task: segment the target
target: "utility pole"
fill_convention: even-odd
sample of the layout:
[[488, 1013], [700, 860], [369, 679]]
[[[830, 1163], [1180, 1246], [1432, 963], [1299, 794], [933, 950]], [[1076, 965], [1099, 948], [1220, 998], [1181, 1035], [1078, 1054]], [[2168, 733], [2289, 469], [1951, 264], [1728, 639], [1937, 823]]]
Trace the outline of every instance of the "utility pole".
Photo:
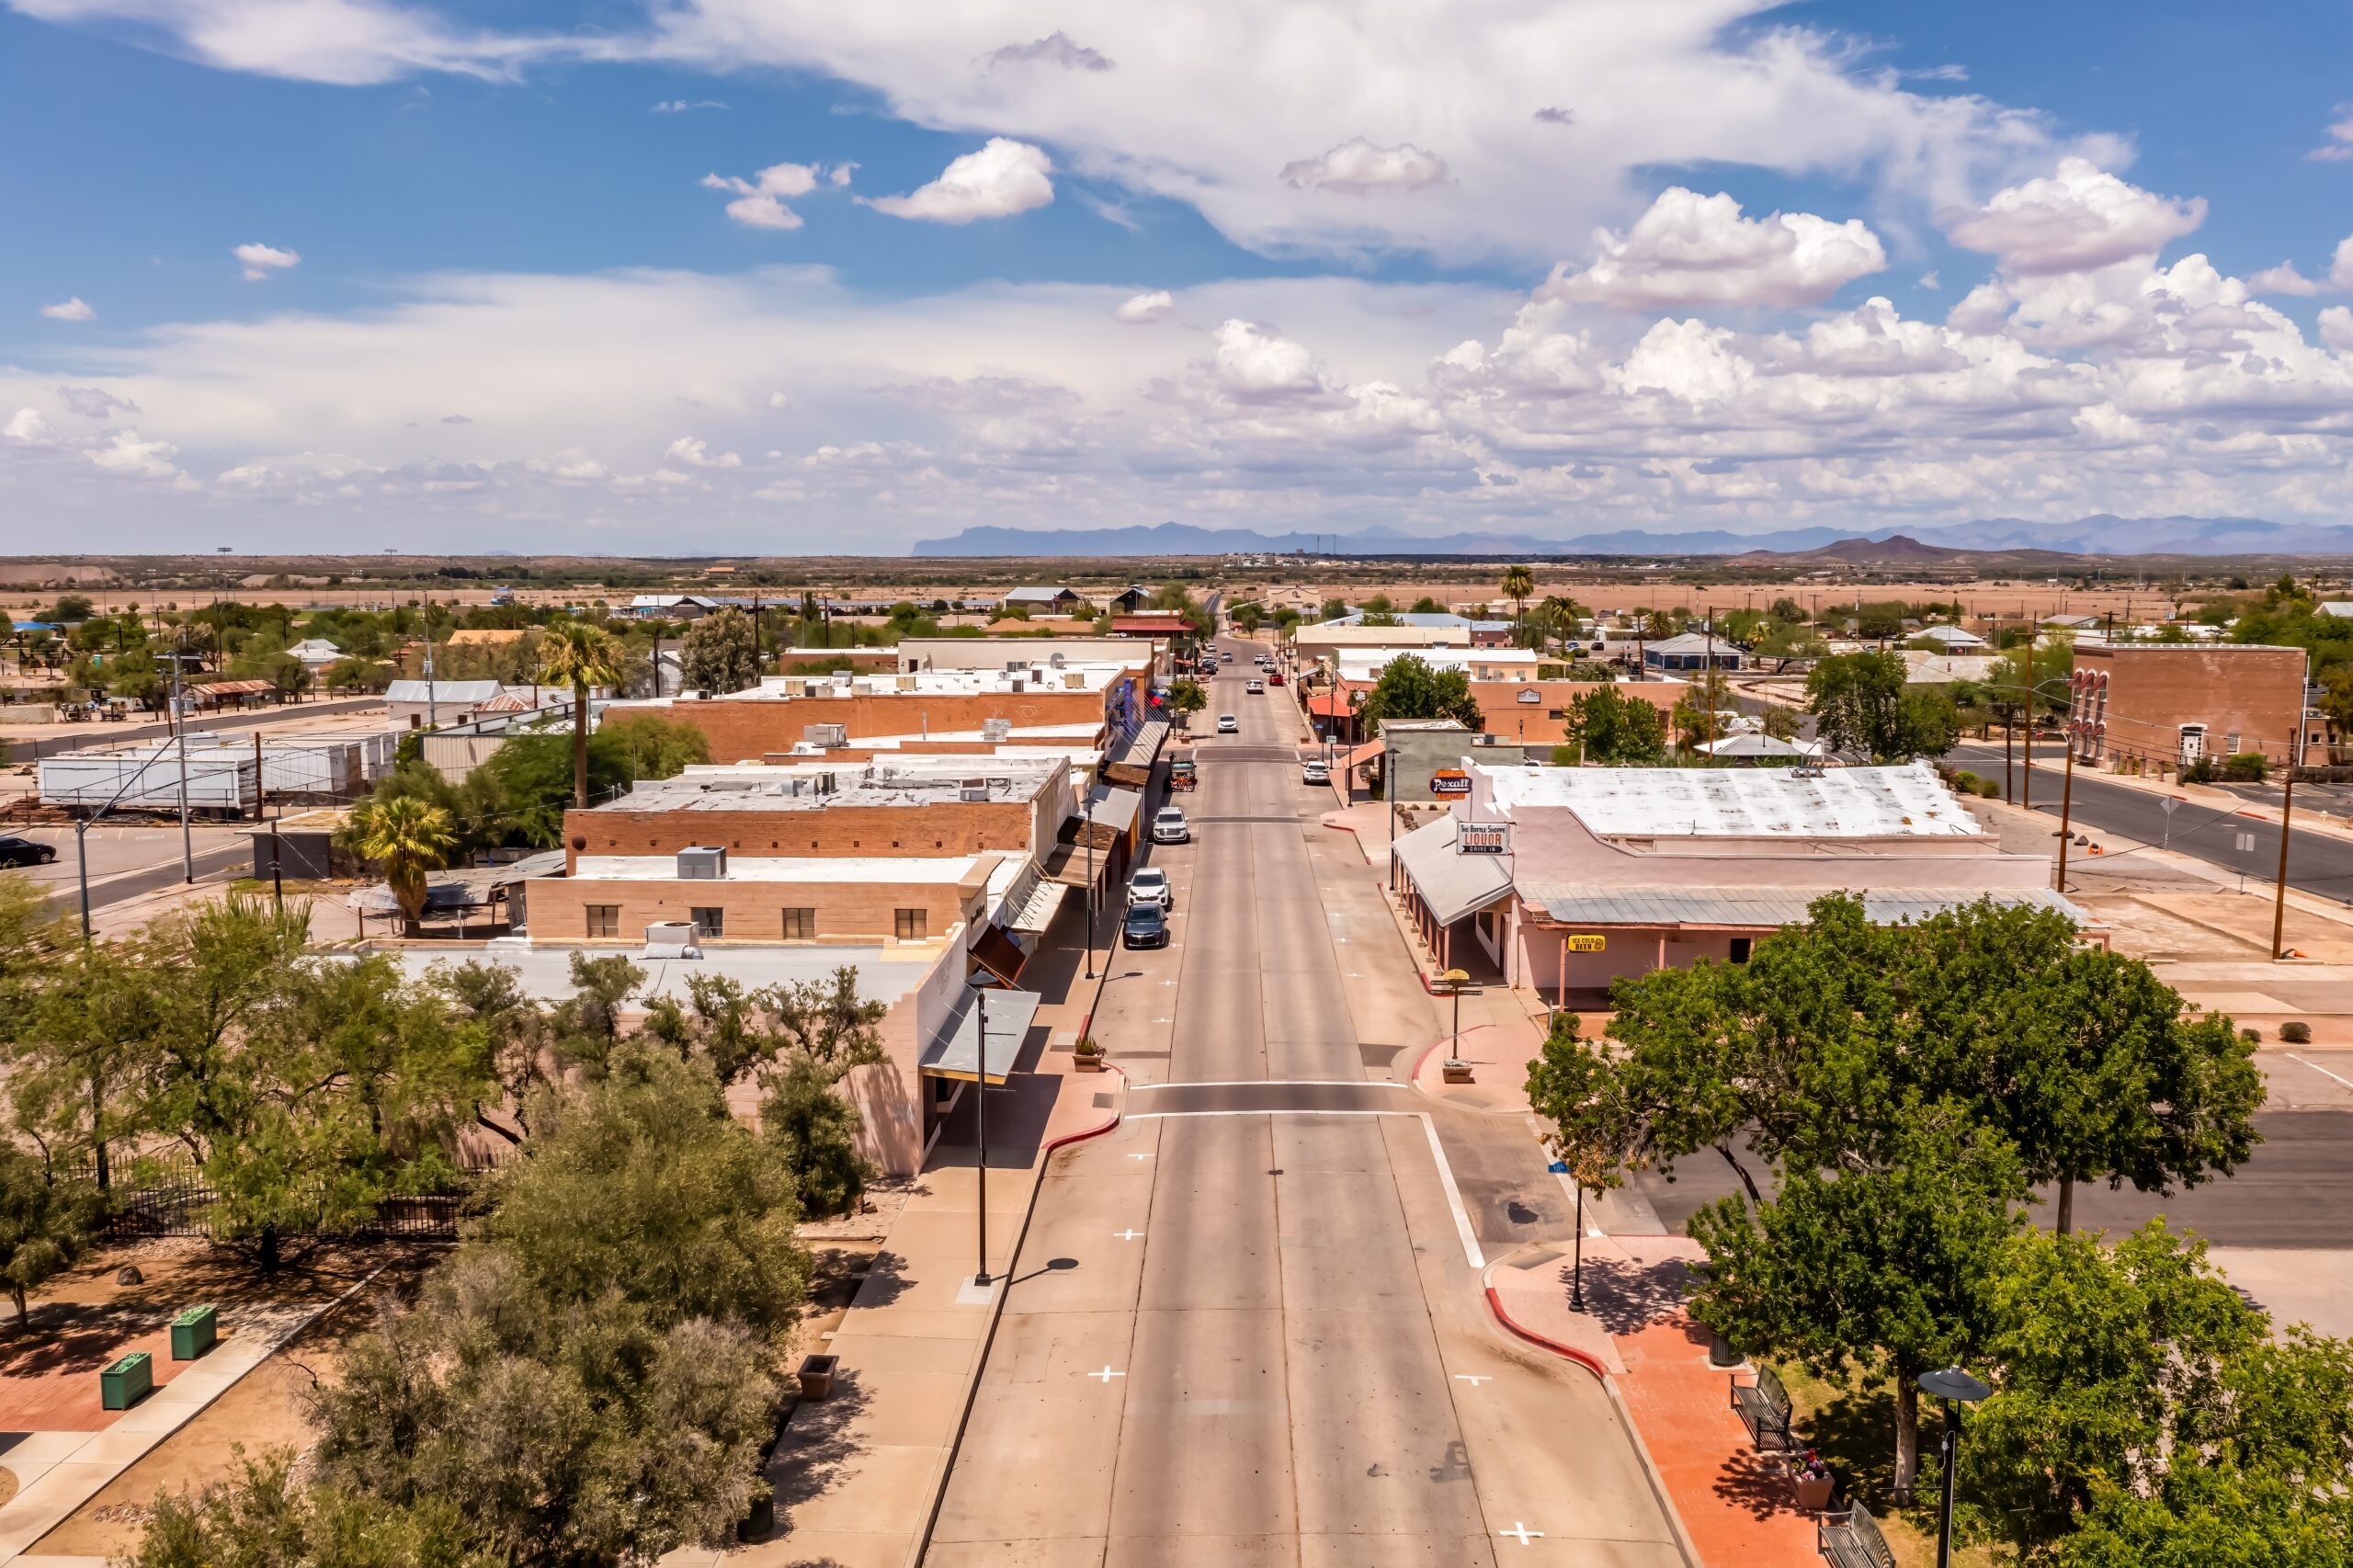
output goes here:
[[2057, 867], [2056, 891], [2063, 894], [2065, 890], [2065, 877], [2071, 830], [2072, 778], [2075, 746], [2072, 729], [2067, 740], [2063, 790], [2062, 820], [2060, 833], [2061, 839]]
[[430, 611], [430, 597], [428, 588], [424, 592], [423, 624], [425, 642], [422, 670], [427, 688], [428, 710], [427, 729], [438, 729], [438, 703], [436, 699], [434, 654]]
[[2290, 840], [2290, 819], [2291, 812], [2295, 766], [2292, 756], [2297, 747], [2292, 749], [2284, 779], [2279, 852], [2275, 891], [2275, 907], [2272, 943], [2274, 962], [2284, 957], [2284, 905]]
[[[187, 753], [187, 718], [183, 707], [181, 666], [184, 655], [176, 651], [173, 657], [174, 673], [172, 693], [173, 722], [177, 756], [177, 785], [178, 809], [183, 835], [184, 883], [193, 883], [193, 871]], [[185, 646], [185, 632], [183, 629], [183, 650]]]

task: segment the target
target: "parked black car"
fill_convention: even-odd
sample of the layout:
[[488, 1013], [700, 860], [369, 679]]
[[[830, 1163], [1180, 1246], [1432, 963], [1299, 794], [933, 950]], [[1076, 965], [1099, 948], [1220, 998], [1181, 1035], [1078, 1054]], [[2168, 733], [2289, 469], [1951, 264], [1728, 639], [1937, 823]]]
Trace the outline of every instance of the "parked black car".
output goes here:
[[1131, 949], [1165, 947], [1169, 939], [1167, 920], [1157, 903], [1140, 903], [1130, 906], [1123, 922], [1123, 937], [1126, 946]]
[[0, 835], [0, 868], [17, 868], [52, 863], [57, 858], [57, 851], [54, 846], [38, 843], [15, 835]]

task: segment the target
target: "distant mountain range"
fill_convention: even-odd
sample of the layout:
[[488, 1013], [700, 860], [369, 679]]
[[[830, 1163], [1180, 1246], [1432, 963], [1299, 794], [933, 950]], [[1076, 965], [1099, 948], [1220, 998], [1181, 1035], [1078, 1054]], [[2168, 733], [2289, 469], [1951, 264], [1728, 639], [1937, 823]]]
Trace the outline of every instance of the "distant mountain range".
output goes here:
[[1512, 556], [1583, 555], [1782, 557], [1811, 554], [1828, 560], [1930, 563], [1956, 557], [2028, 551], [2100, 556], [2177, 555], [2200, 556], [2353, 554], [2353, 527], [2278, 523], [2257, 518], [2174, 517], [2132, 519], [2100, 513], [2059, 525], [2000, 517], [1907, 532], [1892, 528], [1860, 534], [1824, 526], [1744, 535], [1717, 530], [1674, 531], [1621, 530], [1562, 539], [1497, 532], [1418, 537], [1380, 528], [1351, 534], [1264, 534], [1247, 528], [1211, 528], [1174, 522], [1064, 530], [985, 526], [915, 544], [915, 557], [1005, 557], [1061, 558], [1255, 554]]

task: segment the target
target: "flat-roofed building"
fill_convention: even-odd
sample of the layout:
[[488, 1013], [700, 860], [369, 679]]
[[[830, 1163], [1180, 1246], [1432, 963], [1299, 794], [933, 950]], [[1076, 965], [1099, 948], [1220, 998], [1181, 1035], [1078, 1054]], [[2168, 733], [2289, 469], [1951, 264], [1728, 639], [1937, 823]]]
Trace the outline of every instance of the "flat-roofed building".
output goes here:
[[2068, 732], [2078, 761], [2110, 770], [2173, 772], [2209, 758], [2218, 763], [2236, 754], [2259, 753], [2272, 767], [2324, 761], [2328, 756], [2326, 720], [2308, 707], [2307, 654], [2300, 647], [2232, 643], [2079, 642], [2075, 646]]
[[2092, 918], [2052, 890], [2049, 856], [2006, 852], [1927, 766], [1835, 768], [1568, 768], [1486, 766], [1466, 754], [1472, 790], [1447, 816], [1397, 841], [1392, 880], [1441, 963], [1485, 967], [1563, 1006], [1594, 1006], [1614, 979], [1707, 958], [1744, 963], [1755, 941], [1804, 917], [1812, 899], [1842, 890], [1862, 898], [1874, 919], [1909, 919], [1982, 900], [2059, 908], [2097, 937]]

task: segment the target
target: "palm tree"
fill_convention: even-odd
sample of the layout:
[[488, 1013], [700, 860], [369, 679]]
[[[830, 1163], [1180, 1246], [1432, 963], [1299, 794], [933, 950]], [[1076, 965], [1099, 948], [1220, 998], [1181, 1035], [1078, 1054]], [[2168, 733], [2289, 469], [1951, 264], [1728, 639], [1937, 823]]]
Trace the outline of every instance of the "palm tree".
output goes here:
[[1504, 571], [1500, 584], [1501, 593], [1514, 600], [1518, 610], [1517, 619], [1524, 623], [1526, 617], [1526, 602], [1535, 590], [1535, 580], [1531, 570], [1527, 565], [1511, 565]]
[[1551, 637], [1565, 646], [1572, 636], [1579, 608], [1572, 598], [1555, 595], [1545, 597], [1537, 607], [1536, 614]]
[[404, 915], [406, 928], [413, 930], [421, 919], [426, 898], [426, 873], [445, 866], [458, 841], [449, 812], [416, 796], [397, 796], [387, 800], [364, 801], [352, 814], [358, 852], [367, 859], [382, 863], [386, 880]]
[[540, 643], [540, 678], [543, 684], [572, 687], [573, 696], [574, 807], [584, 810], [588, 806], [587, 776], [587, 702], [591, 687], [617, 687], [624, 677], [620, 645], [608, 631], [588, 622], [573, 619], [551, 623]]

